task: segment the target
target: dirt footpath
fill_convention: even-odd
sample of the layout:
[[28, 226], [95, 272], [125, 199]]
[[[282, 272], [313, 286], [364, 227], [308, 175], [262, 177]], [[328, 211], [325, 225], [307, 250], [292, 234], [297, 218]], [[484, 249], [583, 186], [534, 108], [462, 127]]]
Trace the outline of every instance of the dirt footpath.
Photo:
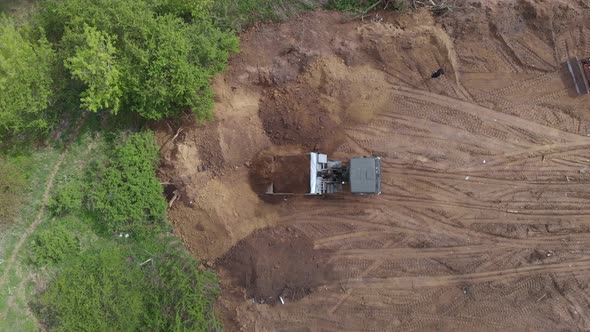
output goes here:
[[[177, 233], [196, 256], [215, 264], [224, 290], [217, 308], [227, 330], [262, 331], [292, 330], [497, 331], [539, 331], [590, 330], [590, 96], [575, 97], [574, 87], [562, 65], [568, 56], [590, 57], [590, 11], [584, 1], [547, 1], [470, 1], [445, 17], [434, 19], [425, 10], [403, 14], [379, 13], [352, 22], [336, 12], [312, 12], [282, 24], [261, 25], [242, 35], [241, 53], [233, 58], [227, 72], [215, 82], [218, 98], [215, 123], [204, 125], [185, 125], [173, 141], [179, 125], [163, 126], [159, 133], [163, 161], [161, 177], [179, 197], [168, 212]], [[324, 198], [289, 197], [272, 204], [264, 202], [251, 184], [255, 158], [262, 150], [289, 151], [295, 148], [321, 150], [336, 159], [367, 155], [381, 155], [383, 166], [382, 195], [374, 197], [339, 196]], [[440, 67], [446, 71], [442, 77], [431, 80], [431, 74]]]

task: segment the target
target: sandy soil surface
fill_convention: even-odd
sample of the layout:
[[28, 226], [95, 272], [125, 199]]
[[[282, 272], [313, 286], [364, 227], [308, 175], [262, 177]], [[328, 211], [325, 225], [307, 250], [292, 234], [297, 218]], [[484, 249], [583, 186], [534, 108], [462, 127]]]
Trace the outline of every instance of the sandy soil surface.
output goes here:
[[[547, 1], [470, 1], [445, 17], [433, 19], [428, 12], [371, 15], [362, 21], [351, 21], [334, 12], [313, 12], [282, 24], [260, 25], [242, 35], [241, 53], [233, 58], [227, 72], [215, 82], [218, 98], [215, 123], [204, 125], [185, 125], [174, 141], [177, 127], [161, 128], [162, 159], [161, 179], [182, 197], [172, 205], [168, 216], [192, 253], [216, 266], [224, 289], [217, 309], [228, 331], [388, 330], [403, 331], [543, 331], [590, 330], [590, 139], [590, 96], [577, 97], [563, 64], [568, 55], [590, 56], [590, 11], [584, 1]], [[332, 159], [377, 154], [383, 159], [382, 196], [291, 197], [274, 204], [265, 203], [250, 184], [254, 157], [264, 149], [289, 149], [293, 146], [331, 153]], [[439, 79], [429, 78], [440, 66], [447, 73]], [[284, 294], [285, 305], [277, 301]]]

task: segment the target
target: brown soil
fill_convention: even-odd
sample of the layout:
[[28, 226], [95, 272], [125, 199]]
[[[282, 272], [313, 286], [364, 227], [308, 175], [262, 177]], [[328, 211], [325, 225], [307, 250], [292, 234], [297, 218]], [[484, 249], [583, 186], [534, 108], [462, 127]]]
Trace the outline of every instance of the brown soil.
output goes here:
[[[427, 11], [409, 11], [404, 14], [378, 12], [353, 21], [335, 12], [314, 11], [285, 23], [260, 25], [242, 34], [241, 53], [232, 58], [228, 71], [214, 82], [218, 98], [215, 123], [189, 127], [163, 149], [162, 181], [174, 183], [184, 196], [168, 212], [177, 232], [198, 258], [217, 259], [257, 229], [267, 227], [292, 227], [306, 236], [307, 255], [330, 263], [318, 268], [327, 274], [318, 282], [305, 283], [305, 277], [290, 278], [290, 273], [308, 270], [309, 260], [282, 260], [276, 277], [265, 262], [274, 262], [274, 251], [259, 249], [264, 241], [281, 243], [279, 252], [295, 257], [301, 240], [280, 228], [277, 240], [270, 229], [241, 243], [231, 254], [236, 260], [224, 260], [218, 270], [223, 291], [217, 309], [228, 330], [261, 331], [294, 330], [497, 331], [542, 331], [589, 330], [590, 236], [590, 96], [574, 97], [573, 86], [563, 64], [568, 55], [590, 56], [590, 12], [585, 1], [546, 0], [547, 1], [459, 1], [454, 11], [435, 20]], [[286, 148], [286, 143], [329, 152], [334, 159], [374, 154], [382, 157], [382, 196], [287, 197], [278, 204], [266, 204], [250, 184], [250, 174], [259, 172], [254, 159], [261, 150]], [[311, 292], [299, 300], [280, 305], [252, 303], [251, 297], [259, 291], [273, 298], [285, 284], [297, 284], [299, 278]], [[256, 283], [245, 284], [243, 273], [250, 257], [257, 274]], [[160, 131], [161, 143], [175, 135], [176, 127]], [[429, 77], [441, 66], [446, 74], [436, 80]]]
[[311, 293], [313, 289], [325, 282], [330, 273], [327, 258], [330, 254], [326, 250], [314, 250], [314, 242], [300, 231], [290, 227], [275, 227], [259, 230], [239, 242], [225, 255], [220, 260], [218, 265], [228, 270], [234, 283], [246, 289], [248, 298], [252, 298], [255, 302], [273, 304], [279, 302], [279, 297], [288, 302], [296, 301]]
[[309, 157], [302, 148], [293, 147], [292, 149], [282, 149], [282, 151], [277, 151], [277, 149], [265, 150], [258, 154], [254, 159], [251, 169], [250, 177], [254, 192], [265, 193], [269, 185], [274, 184], [274, 193], [285, 193], [304, 194], [310, 192], [309, 183], [310, 170]]
[[333, 146], [342, 141], [342, 132], [338, 130], [339, 125], [336, 118], [320, 104], [320, 95], [318, 91], [304, 83], [301, 87], [294, 85], [293, 87], [267, 92], [263, 99], [260, 115], [263, 120], [263, 125], [266, 133], [274, 144], [300, 144], [312, 151], [320, 149], [327, 150], [329, 141], [336, 141]]
[[368, 66], [362, 66], [352, 69], [348, 67], [342, 59], [335, 56], [307, 58], [308, 64], [296, 80], [265, 90], [261, 102], [260, 115], [266, 133], [275, 145], [294, 144], [301, 145], [312, 151], [331, 153], [345, 141], [344, 125], [367, 122], [373, 117], [374, 113], [391, 101], [383, 85], [383, 75]]

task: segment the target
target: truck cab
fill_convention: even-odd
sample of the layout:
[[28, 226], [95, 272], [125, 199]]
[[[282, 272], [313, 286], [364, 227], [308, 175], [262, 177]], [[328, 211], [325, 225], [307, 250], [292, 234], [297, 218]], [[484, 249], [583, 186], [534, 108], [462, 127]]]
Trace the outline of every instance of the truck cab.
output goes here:
[[363, 158], [351, 158], [349, 166], [349, 180], [351, 193], [360, 195], [381, 194], [381, 159], [378, 157], [365, 157]]

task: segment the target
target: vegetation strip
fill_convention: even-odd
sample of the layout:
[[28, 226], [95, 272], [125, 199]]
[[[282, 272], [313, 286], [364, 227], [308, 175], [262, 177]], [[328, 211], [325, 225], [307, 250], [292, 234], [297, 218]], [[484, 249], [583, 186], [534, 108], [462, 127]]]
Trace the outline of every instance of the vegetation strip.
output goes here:
[[50, 198], [50, 193], [53, 186], [55, 177], [61, 166], [68, 152], [68, 148], [77, 136], [87, 117], [83, 116], [78, 122], [73, 133], [71, 135], [67, 145], [60, 155], [58, 160], [53, 168], [46, 185], [40, 208], [34, 221], [20, 238], [13, 250], [11, 256], [5, 263], [7, 265], [2, 276], [0, 278], [0, 287], [2, 287], [22, 246], [30, 235], [32, 234], [42, 221], [42, 217], [44, 213]]

